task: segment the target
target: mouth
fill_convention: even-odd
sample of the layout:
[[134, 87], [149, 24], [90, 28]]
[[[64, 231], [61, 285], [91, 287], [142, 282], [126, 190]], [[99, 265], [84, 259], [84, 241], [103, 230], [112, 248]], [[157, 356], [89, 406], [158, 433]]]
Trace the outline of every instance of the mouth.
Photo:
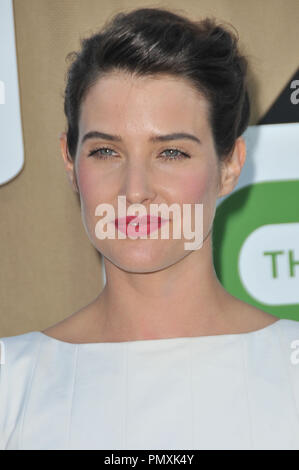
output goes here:
[[159, 216], [153, 216], [147, 215], [142, 217], [134, 216], [129, 216], [117, 219], [114, 221], [116, 228], [127, 235], [147, 235], [154, 231], [158, 229], [169, 220], [163, 218]]

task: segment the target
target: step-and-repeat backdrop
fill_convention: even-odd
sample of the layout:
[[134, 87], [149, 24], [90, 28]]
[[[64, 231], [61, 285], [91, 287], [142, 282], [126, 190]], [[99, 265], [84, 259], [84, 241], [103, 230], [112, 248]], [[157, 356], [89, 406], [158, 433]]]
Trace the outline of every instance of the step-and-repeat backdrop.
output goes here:
[[[57, 0], [0, 0], [0, 141], [1, 273], [1, 297], [0, 336], [19, 334], [34, 329], [39, 330], [64, 318], [87, 303], [98, 294], [106, 281], [101, 258], [89, 244], [81, 225], [79, 206], [67, 183], [59, 154], [58, 135], [65, 127], [62, 103], [67, 53], [79, 48], [79, 37], [90, 34], [118, 10], [142, 5], [129, 2], [114, 2], [90, 0], [79, 1]], [[240, 37], [249, 53], [252, 78], [250, 85], [253, 112], [250, 125], [244, 134], [247, 146], [247, 158], [238, 183], [232, 193], [218, 200], [213, 233], [213, 252], [215, 269], [220, 280], [227, 290], [237, 297], [279, 317], [299, 320], [299, 79], [297, 47], [298, 5], [296, 0], [262, 2], [255, 0], [240, 2], [236, 0], [226, 2], [210, 1], [184, 2], [184, 11], [193, 17], [211, 14], [231, 23], [238, 29]], [[173, 2], [173, 8], [181, 8], [180, 2]], [[276, 17], [283, 19], [278, 25]]]

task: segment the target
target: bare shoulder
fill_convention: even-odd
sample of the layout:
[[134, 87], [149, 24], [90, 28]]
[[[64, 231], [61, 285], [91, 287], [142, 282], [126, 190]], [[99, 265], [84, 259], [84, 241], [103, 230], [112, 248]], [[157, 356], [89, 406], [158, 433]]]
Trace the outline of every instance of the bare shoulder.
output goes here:
[[89, 323], [88, 319], [90, 315], [90, 306], [88, 305], [75, 312], [68, 317], [57, 323], [48, 327], [41, 332], [47, 335], [58, 340], [73, 343], [78, 343], [83, 342], [82, 339], [87, 335], [91, 328], [88, 327]]
[[[225, 309], [213, 324], [211, 324], [204, 334], [218, 334], [245, 333], [259, 330], [264, 328], [279, 320], [277, 316], [271, 314], [240, 300], [232, 295], [226, 296]], [[79, 343], [100, 342], [104, 341], [101, 319], [103, 311], [96, 302], [92, 302], [74, 313], [65, 319], [41, 331], [45, 334], [61, 341], [72, 343]], [[202, 334], [201, 330], [198, 335]]]
[[279, 320], [279, 317], [272, 314], [266, 312], [254, 306], [235, 298], [232, 304], [232, 313], [234, 324], [234, 328], [239, 332], [249, 332], [258, 330], [269, 326]]

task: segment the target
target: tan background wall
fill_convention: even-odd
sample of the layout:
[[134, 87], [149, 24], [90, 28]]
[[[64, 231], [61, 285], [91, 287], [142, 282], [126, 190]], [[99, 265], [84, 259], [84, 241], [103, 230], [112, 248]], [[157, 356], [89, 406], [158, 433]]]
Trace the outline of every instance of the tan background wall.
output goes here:
[[81, 221], [79, 201], [68, 183], [60, 154], [59, 135], [65, 128], [62, 94], [64, 90], [66, 66], [65, 59], [68, 52], [79, 49], [79, 38], [90, 35], [117, 12], [143, 6], [149, 7], [160, 6], [179, 9], [194, 19], [209, 15], [231, 22], [238, 30], [243, 51], [249, 56], [252, 70], [250, 88], [253, 109], [251, 124], [255, 124], [270, 106], [298, 67], [299, 0], [195, 0], [156, 2], [101, 0], [14, 0], [14, 9], [20, 93], [25, 155], [25, 166], [18, 176], [0, 188], [1, 229], [0, 234], [1, 258], [0, 291], [0, 337], [19, 334], [34, 330], [41, 330], [63, 319], [91, 301], [102, 290], [101, 258], [89, 241]]

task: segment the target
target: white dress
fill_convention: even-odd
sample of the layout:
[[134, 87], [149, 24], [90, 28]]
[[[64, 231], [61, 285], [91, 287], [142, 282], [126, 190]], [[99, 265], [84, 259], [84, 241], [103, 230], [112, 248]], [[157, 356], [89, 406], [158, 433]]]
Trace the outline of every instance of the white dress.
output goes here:
[[52, 338], [39, 331], [1, 338], [2, 362], [0, 369], [0, 449], [104, 449], [108, 450], [125, 449], [286, 449], [299, 450], [299, 321], [280, 319], [267, 327], [250, 333], [142, 340], [124, 342], [71, 344]]

